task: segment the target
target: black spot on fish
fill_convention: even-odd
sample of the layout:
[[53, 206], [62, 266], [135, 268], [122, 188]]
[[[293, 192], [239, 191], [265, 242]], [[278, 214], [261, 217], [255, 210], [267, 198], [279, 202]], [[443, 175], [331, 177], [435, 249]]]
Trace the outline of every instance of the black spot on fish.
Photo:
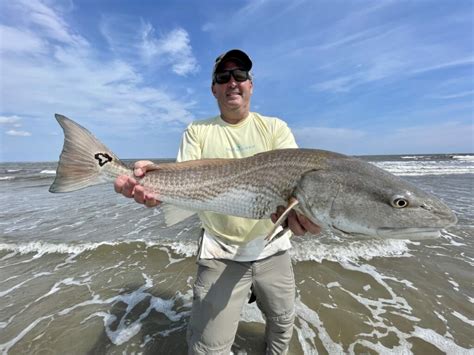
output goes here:
[[101, 167], [108, 163], [112, 161], [112, 157], [109, 154], [105, 153], [98, 153], [94, 155], [95, 158], [98, 162]]

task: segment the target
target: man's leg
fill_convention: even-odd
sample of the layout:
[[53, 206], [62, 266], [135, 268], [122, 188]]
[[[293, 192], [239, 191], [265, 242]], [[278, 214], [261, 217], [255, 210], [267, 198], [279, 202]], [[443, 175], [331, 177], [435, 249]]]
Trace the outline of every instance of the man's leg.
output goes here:
[[252, 280], [252, 273], [251, 264], [226, 260], [211, 259], [213, 260], [200, 259], [198, 263], [198, 271], [193, 290], [194, 296], [191, 316], [187, 334], [189, 354], [229, 354], [234, 340], [240, 318], [241, 309], [247, 299]]
[[288, 252], [283, 252], [262, 260], [253, 263], [254, 277], [254, 288], [257, 299], [257, 303], [259, 307], [265, 315], [266, 321], [266, 332], [267, 354], [286, 354], [292, 336], [295, 313], [295, 282], [293, 270], [290, 257]]

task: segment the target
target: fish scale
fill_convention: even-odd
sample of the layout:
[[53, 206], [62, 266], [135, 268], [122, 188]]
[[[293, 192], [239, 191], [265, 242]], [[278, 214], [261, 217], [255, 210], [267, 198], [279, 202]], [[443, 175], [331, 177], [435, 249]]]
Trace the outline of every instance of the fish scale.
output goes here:
[[269, 216], [279, 204], [285, 204], [291, 195], [301, 177], [305, 172], [321, 167], [321, 158], [316, 159], [312, 151], [289, 149], [265, 153], [263, 156], [259, 154], [248, 158], [214, 161], [208, 165], [204, 163], [197, 167], [193, 167], [187, 170], [182, 168], [183, 163], [158, 165], [156, 170], [150, 172], [139, 182], [148, 188], [149, 192], [153, 192], [159, 201], [177, 204], [187, 203], [185, 207], [200, 210], [218, 210], [219, 212], [247, 218], [257, 219]]

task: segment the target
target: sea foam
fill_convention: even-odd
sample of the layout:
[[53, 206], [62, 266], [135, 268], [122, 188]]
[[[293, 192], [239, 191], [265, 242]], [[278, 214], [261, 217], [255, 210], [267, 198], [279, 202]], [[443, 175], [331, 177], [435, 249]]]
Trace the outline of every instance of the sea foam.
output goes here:
[[[304, 241], [299, 239], [292, 242], [293, 247], [290, 251], [293, 261], [314, 261], [321, 262], [325, 260], [339, 262], [345, 261], [370, 260], [376, 257], [408, 257], [412, 255], [409, 252], [409, 245], [417, 243], [406, 240], [393, 239], [383, 240], [345, 240], [335, 243], [334, 241], [326, 240], [321, 241], [315, 239]], [[161, 249], [166, 248], [171, 253], [181, 257], [195, 257], [197, 250], [197, 245], [195, 241], [165, 242], [137, 239], [138, 240], [120, 241], [87, 242], [78, 244], [43, 242], [43, 241], [19, 243], [0, 243], [0, 251], [12, 252], [3, 257], [5, 259], [17, 254], [34, 254], [35, 259], [47, 254], [67, 254], [78, 255], [84, 252], [94, 250], [102, 246], [108, 246], [113, 247], [125, 244], [132, 244], [143, 243], [146, 248], [153, 248], [157, 247]]]
[[474, 162], [474, 155], [455, 155], [451, 158], [463, 161], [470, 161]]
[[459, 161], [433, 161], [394, 161], [372, 162], [371, 163], [395, 175], [404, 176], [413, 176], [436, 175], [449, 175], [470, 174], [474, 173], [474, 165], [470, 164], [464, 164]]
[[407, 240], [389, 239], [387, 240], [370, 240], [358, 241], [344, 240], [342, 244], [324, 243], [316, 240], [300, 243], [293, 243], [293, 248], [290, 252], [293, 260], [298, 261], [314, 261], [321, 262], [325, 260], [337, 262], [342, 262], [364, 260], [370, 260], [376, 257], [408, 257], [412, 255], [409, 252], [409, 245], [414, 243]]

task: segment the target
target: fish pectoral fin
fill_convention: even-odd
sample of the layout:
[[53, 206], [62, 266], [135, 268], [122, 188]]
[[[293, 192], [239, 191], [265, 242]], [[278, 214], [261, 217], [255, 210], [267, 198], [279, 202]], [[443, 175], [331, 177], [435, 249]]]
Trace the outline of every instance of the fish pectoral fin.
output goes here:
[[299, 204], [299, 201], [294, 197], [290, 197], [288, 204], [285, 210], [275, 223], [272, 229], [269, 233], [265, 239], [266, 240], [270, 242], [275, 236], [275, 232], [280, 225], [285, 221], [290, 211]]
[[163, 212], [166, 226], [168, 227], [176, 224], [196, 214], [196, 211], [187, 210], [168, 203], [163, 203], [160, 207]]

